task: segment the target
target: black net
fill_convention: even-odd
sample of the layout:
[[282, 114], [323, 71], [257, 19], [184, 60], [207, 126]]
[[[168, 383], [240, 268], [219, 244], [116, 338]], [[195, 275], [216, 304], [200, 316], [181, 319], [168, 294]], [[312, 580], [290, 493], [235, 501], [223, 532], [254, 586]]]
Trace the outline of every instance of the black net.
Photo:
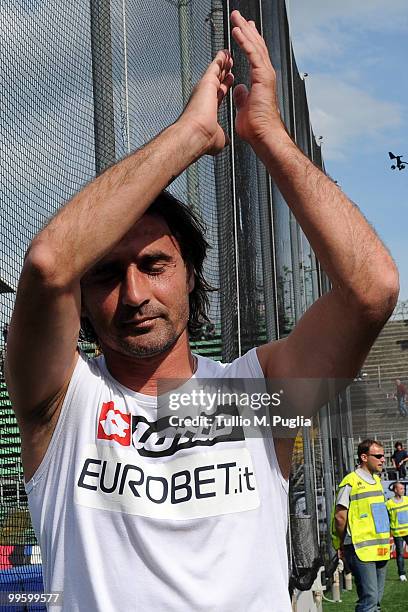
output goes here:
[[[0, 325], [2, 330], [1, 351], [3, 362], [8, 326], [13, 305], [14, 295], [26, 248], [34, 235], [59, 206], [95, 174], [93, 97], [92, 92], [92, 62], [88, 4], [80, 2], [69, 5], [61, 0], [42, 2], [4, 0], [0, 14], [0, 91], [1, 213], [1, 266]], [[0, 383], [0, 589], [8, 592], [42, 591], [41, 555], [30, 522], [23, 482], [18, 431], [3, 378]]]
[[[257, 23], [268, 44], [277, 73], [279, 101], [288, 130], [305, 152], [321, 167], [321, 152], [311, 130], [304, 85], [293, 58], [284, 0], [262, 2], [214, 0], [79, 0], [71, 4], [61, 0], [3, 0], [0, 15], [0, 100], [1, 204], [0, 337], [1, 360], [4, 355], [15, 290], [26, 250], [32, 238], [61, 205], [97, 174], [149, 140], [179, 116], [193, 87], [218, 49], [231, 46], [229, 12], [236, 7]], [[193, 207], [205, 224], [211, 249], [205, 268], [208, 281], [220, 290], [211, 294], [210, 322], [193, 341], [195, 351], [227, 362], [262, 342], [285, 337], [305, 310], [329, 286], [308, 243], [277, 188], [249, 147], [237, 139], [232, 131], [233, 109], [230, 98], [221, 109], [220, 120], [232, 143], [219, 157], [203, 157], [169, 187], [173, 194]], [[37, 590], [41, 582], [41, 557], [29, 519], [23, 483], [18, 430], [3, 377], [0, 382], [0, 590]], [[319, 564], [319, 524], [324, 521], [323, 499], [329, 482], [324, 476], [322, 448], [317, 423], [312, 437], [305, 430], [295, 452], [291, 485], [291, 554], [293, 573], [292, 587], [303, 588], [309, 584]], [[236, 82], [249, 82], [248, 68], [233, 44]], [[306, 532], [308, 553], [304, 551]]]

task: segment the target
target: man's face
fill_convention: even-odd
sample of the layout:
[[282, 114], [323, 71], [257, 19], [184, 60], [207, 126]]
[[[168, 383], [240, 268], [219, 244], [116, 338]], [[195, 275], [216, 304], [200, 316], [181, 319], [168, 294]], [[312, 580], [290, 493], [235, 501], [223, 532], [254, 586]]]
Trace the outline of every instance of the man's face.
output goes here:
[[404, 494], [405, 489], [403, 484], [399, 483], [399, 484], [394, 485], [394, 493], [397, 495], [402, 497]]
[[112, 251], [96, 264], [82, 279], [82, 316], [88, 317], [98, 337], [101, 348], [107, 347], [127, 356], [146, 357], [159, 354], [169, 349], [176, 341], [186, 328], [189, 315], [189, 294], [194, 286], [193, 274], [189, 274], [176, 239], [172, 236], [166, 222], [160, 216], [144, 215]]
[[[373, 444], [370, 448], [367, 454], [361, 454], [362, 463], [367, 465], [368, 470], [372, 473], [381, 473], [383, 466], [385, 462], [384, 451], [383, 447]], [[381, 455], [381, 457], [377, 457], [374, 455]]]

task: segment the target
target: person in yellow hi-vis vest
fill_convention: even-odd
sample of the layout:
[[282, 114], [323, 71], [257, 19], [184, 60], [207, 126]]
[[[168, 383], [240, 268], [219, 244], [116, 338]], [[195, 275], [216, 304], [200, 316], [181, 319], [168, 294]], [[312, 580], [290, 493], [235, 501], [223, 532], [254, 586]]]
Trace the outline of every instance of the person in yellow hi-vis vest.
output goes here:
[[408, 545], [408, 496], [404, 496], [405, 490], [404, 483], [397, 482], [393, 484], [394, 497], [388, 500], [386, 504], [389, 513], [390, 519], [391, 535], [393, 536], [396, 550], [396, 559], [400, 581], [404, 582], [407, 581], [404, 564], [403, 547], [405, 541]]
[[340, 484], [332, 517], [332, 538], [334, 547], [345, 560], [354, 576], [358, 597], [355, 612], [377, 612], [383, 595], [386, 573], [386, 564], [390, 557], [390, 523], [380, 476], [385, 460], [383, 447], [379, 441], [367, 439], [360, 443], [358, 447], [359, 467], [345, 477]]

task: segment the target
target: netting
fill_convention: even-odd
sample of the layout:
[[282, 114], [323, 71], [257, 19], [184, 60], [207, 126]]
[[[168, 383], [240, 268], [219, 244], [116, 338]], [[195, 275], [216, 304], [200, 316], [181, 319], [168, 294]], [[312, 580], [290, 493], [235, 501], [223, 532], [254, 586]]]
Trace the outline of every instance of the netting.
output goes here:
[[[321, 152], [311, 130], [304, 83], [298, 72], [292, 52], [284, 0], [262, 2], [214, 0], [98, 0], [69, 3], [62, 0], [3, 0], [0, 16], [0, 101], [2, 112], [0, 121], [1, 243], [0, 301], [1, 351], [4, 358], [7, 329], [24, 254], [31, 240], [50, 216], [97, 173], [151, 139], [180, 115], [193, 87], [218, 49], [232, 46], [228, 14], [236, 7], [249, 19], [253, 19], [265, 36], [277, 73], [281, 113], [291, 134], [317, 165], [322, 165]], [[262, 342], [286, 336], [307, 307], [329, 286], [308, 243], [277, 188], [249, 147], [233, 135], [233, 106], [230, 98], [220, 112], [220, 122], [231, 138], [231, 146], [216, 158], [204, 157], [171, 184], [170, 191], [193, 207], [207, 226], [207, 238], [212, 247], [205, 268], [207, 279], [220, 290], [211, 295], [210, 323], [194, 343], [195, 350], [227, 362]], [[1, 379], [0, 418], [0, 589], [28, 590], [28, 580], [41, 580], [41, 560], [29, 519], [23, 482], [18, 431], [3, 378]], [[333, 487], [324, 472], [322, 444], [317, 422], [312, 436], [305, 430], [295, 453], [291, 489], [293, 586], [303, 588], [310, 583], [320, 562], [320, 542], [324, 492]], [[248, 68], [233, 43], [236, 82], [248, 82]], [[301, 549], [307, 532], [309, 556]], [[316, 502], [316, 490], [320, 491], [320, 501]], [[333, 457], [332, 447], [325, 449]]]
[[[63, 2], [8, 2], [2, 4], [0, 16], [0, 99], [1, 115], [0, 126], [1, 272], [2, 290], [0, 312], [3, 344], [1, 348], [3, 360], [7, 328], [13, 305], [13, 297], [26, 248], [34, 235], [61, 204], [95, 174], [93, 124], [92, 70], [88, 8], [84, 2], [69, 7]], [[3, 379], [1, 379], [0, 398], [0, 589], [8, 592], [42, 591], [41, 557], [30, 522], [23, 482], [18, 431]]]

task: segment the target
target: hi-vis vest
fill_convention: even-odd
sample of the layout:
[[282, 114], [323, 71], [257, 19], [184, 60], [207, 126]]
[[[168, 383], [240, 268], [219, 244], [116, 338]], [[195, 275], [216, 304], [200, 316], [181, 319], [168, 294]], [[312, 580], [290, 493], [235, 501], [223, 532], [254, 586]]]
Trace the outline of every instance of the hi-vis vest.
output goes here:
[[[340, 489], [346, 485], [351, 485], [350, 498], [350, 504], [348, 510], [348, 524], [356, 554], [361, 561], [369, 561], [388, 560], [390, 556], [390, 523], [383, 490], [380, 478], [374, 474], [375, 484], [370, 484], [358, 476], [357, 472], [352, 472], [345, 477], [340, 484]], [[332, 514], [332, 539], [335, 550], [340, 547], [340, 540], [335, 530], [334, 521], [335, 505]]]
[[389, 499], [386, 504], [389, 514], [390, 520], [391, 534], [395, 537], [402, 537], [408, 534], [408, 497], [403, 495], [401, 503], [396, 503], [393, 499]]

